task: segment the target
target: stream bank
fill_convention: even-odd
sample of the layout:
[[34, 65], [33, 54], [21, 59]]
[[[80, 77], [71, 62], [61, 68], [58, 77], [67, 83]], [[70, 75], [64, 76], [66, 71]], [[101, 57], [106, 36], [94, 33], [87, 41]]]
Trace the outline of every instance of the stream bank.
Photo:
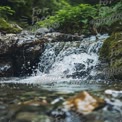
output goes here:
[[114, 23], [111, 28], [112, 28], [112, 32], [109, 38], [107, 38], [104, 42], [102, 47], [100, 51], [100, 58], [106, 62], [107, 64], [108, 62], [108, 67], [106, 67], [106, 74], [109, 78], [120, 79], [122, 80], [122, 23], [120, 22], [116, 23]]

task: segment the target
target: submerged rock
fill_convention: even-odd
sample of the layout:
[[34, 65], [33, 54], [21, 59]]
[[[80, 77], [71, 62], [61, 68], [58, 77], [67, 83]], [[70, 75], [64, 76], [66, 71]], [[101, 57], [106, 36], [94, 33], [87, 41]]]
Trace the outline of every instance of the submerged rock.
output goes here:
[[96, 97], [95, 97], [91, 95], [87, 92], [85, 91], [83, 91], [70, 98], [66, 100], [62, 99], [65, 101], [63, 102], [58, 100], [57, 99], [58, 103], [57, 102], [53, 102], [54, 108], [48, 112], [47, 111], [47, 115], [53, 118], [53, 122], [61, 121], [70, 122], [86, 122], [87, 120], [87, 116], [88, 116], [93, 113], [95, 113], [92, 111], [99, 109], [99, 108], [103, 108], [105, 105], [105, 101], [103, 99]]
[[22, 113], [18, 113], [16, 117], [16, 120], [19, 122], [20, 121], [27, 122], [31, 122], [32, 121], [38, 117], [40, 116], [36, 113], [28, 112], [20, 112]]
[[122, 95], [122, 91], [111, 90], [109, 89], [105, 91], [106, 96], [107, 95], [111, 95], [111, 96], [116, 98], [117, 96], [117, 98], [120, 97], [121, 99]]
[[48, 105], [47, 101], [45, 100], [31, 100], [27, 101], [18, 103], [20, 105], [26, 105], [31, 106], [35, 106]]
[[89, 94], [88, 92], [84, 91], [82, 92], [81, 92], [75, 96], [70, 98], [71, 99], [65, 100], [67, 101], [63, 103], [65, 109], [69, 110], [73, 110], [80, 113], [86, 115], [84, 114], [88, 114], [90, 113], [94, 110], [103, 106], [104, 106], [104, 102], [105, 103], [103, 99], [94, 97]]

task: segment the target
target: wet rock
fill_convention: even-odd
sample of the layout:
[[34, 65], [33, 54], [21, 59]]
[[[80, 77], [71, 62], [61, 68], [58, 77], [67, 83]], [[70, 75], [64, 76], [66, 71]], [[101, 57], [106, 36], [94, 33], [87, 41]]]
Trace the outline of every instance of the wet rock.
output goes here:
[[[39, 57], [43, 50], [43, 45], [42, 41], [34, 37], [36, 36], [29, 34], [31, 33], [25, 32], [23, 32], [19, 34], [10, 34], [2, 35], [0, 39], [0, 64], [1, 68], [2, 66], [0, 73], [1, 71], [0, 76], [18, 76], [26, 74], [32, 74], [32, 73], [35, 69], [39, 60]], [[7, 66], [8, 69], [6, 69], [6, 66]], [[8, 71], [10, 74], [8, 75]], [[3, 62], [4, 60], [4, 64], [2, 62]], [[4, 70], [3, 67], [4, 67], [5, 67]], [[3, 70], [2, 72], [2, 68]]]
[[38, 117], [34, 119], [34, 122], [53, 122], [55, 121], [51, 121], [53, 120], [49, 117], [45, 115], [39, 115]]
[[[47, 42], [56, 42], [74, 41], [78, 41], [83, 39], [83, 36], [74, 35], [61, 33], [55, 32], [49, 33], [49, 30], [45, 28], [41, 28], [36, 31], [37, 32], [32, 33], [27, 31], [23, 31], [19, 34], [11, 34], [1, 35], [0, 38], [0, 58], [0, 64], [2, 68], [8, 66], [8, 65], [10, 66], [8, 70], [7, 68], [8, 71], [2, 71], [2, 69], [0, 75], [1, 77], [6, 76], [19, 76], [28, 75], [37, 74], [36, 68], [38, 67], [39, 58], [44, 50], [44, 43]], [[1, 63], [3, 60], [2, 58], [7, 59], [9, 60], [4, 60], [4, 65]], [[4, 70], [6, 70], [5, 68]]]
[[15, 44], [17, 39], [16, 34], [7, 34], [0, 37], [0, 55], [5, 55], [6, 53], [6, 55], [11, 53], [13, 50], [13, 48]]
[[48, 41], [55, 42], [61, 42], [74, 41], [79, 41], [83, 39], [84, 37], [84, 35], [79, 36], [77, 35], [67, 34], [56, 32], [51, 32], [53, 33], [48, 33], [44, 35], [43, 39]]
[[97, 73], [97, 75], [93, 77], [92, 75], [91, 78], [92, 76], [94, 80], [96, 80], [100, 79], [100, 80], [104, 79], [103, 80], [105, 79], [105, 75], [102, 73]]
[[[57, 102], [53, 102], [54, 107], [51, 111], [47, 112], [47, 115], [52, 117], [54, 122], [58, 121], [75, 122], [86, 122], [87, 120], [87, 115], [90, 115], [88, 114], [93, 113], [93, 111], [98, 109], [99, 108], [103, 107], [105, 105], [105, 101], [103, 99], [95, 97], [89, 94], [88, 92], [84, 91], [82, 92], [81, 92], [76, 95], [75, 96], [68, 99], [64, 102], [62, 104], [58, 104], [57, 106]], [[57, 100], [59, 102], [58, 100], [60, 99], [56, 99], [55, 101]]]
[[0, 117], [3, 116], [7, 115], [8, 111], [8, 106], [5, 104], [1, 102], [0, 103]]
[[45, 100], [31, 100], [27, 101], [18, 103], [20, 105], [24, 105], [37, 106], [44, 105], [48, 105], [47, 101]]
[[26, 111], [24, 110], [28, 111], [26, 110], [30, 111], [34, 111], [32, 112], [36, 111], [43, 110], [43, 113], [47, 108], [48, 110], [49, 105], [50, 106], [49, 102], [46, 102], [48, 101], [44, 98], [40, 98], [39, 96], [39, 98], [35, 98], [31, 100], [23, 100], [23, 102], [18, 102], [18, 106], [22, 107], [21, 108], [21, 110]]
[[45, 34], [50, 32], [50, 30], [46, 28], [41, 28], [37, 30], [36, 30], [35, 34], [37, 38], [38, 36], [38, 38], [44, 36]]
[[73, 64], [75, 65], [76, 72], [77, 71], [85, 69], [85, 65], [81, 63], [77, 63]]
[[82, 92], [81, 92], [75, 96], [70, 98], [71, 99], [65, 100], [67, 101], [63, 103], [64, 107], [68, 110], [73, 110], [80, 113], [84, 114], [88, 114], [92, 112], [94, 110], [104, 105], [104, 100], [100, 98], [98, 98], [91, 96], [88, 92], [84, 91]]
[[109, 99], [107, 98], [105, 99], [106, 103], [110, 106], [109, 107], [111, 106], [111, 108], [114, 107], [114, 108], [118, 108], [119, 111], [119, 108], [121, 112], [122, 106], [122, 101], [118, 99], [113, 98]]
[[0, 77], [6, 77], [14, 75], [13, 74], [13, 68], [12, 59], [8, 57], [0, 57]]
[[[8, 114], [8, 110], [0, 110], [0, 118], [2, 116], [6, 116]], [[1, 122], [1, 121], [0, 120], [0, 122]]]
[[[114, 77], [116, 79], [122, 80], [122, 30], [117, 31], [119, 32], [113, 32], [110, 37], [105, 40], [102, 47], [100, 51], [100, 55], [101, 59], [104, 59], [105, 63], [108, 63], [109, 64], [108, 68], [107, 68], [105, 73], [107, 77], [112, 78]], [[120, 28], [122, 27], [118, 26], [116, 26]]]
[[56, 99], [51, 102], [51, 104], [55, 104], [61, 101], [64, 101], [64, 98], [62, 97], [60, 97]]
[[8, 122], [10, 120], [6, 118], [6, 116], [2, 117], [0, 117], [0, 122]]
[[6, 109], [6, 106], [0, 105], [0, 110], [2, 110]]
[[56, 108], [58, 109], [54, 109], [52, 110], [47, 112], [47, 115], [52, 117], [55, 118], [64, 118], [62, 119], [66, 118], [68, 113], [62, 109], [60, 108]]
[[122, 97], [122, 91], [117, 91], [108, 89], [108, 90], [105, 91], [106, 96], [107, 95], [112, 95], [110, 96], [117, 98], [115, 97], [120, 98]]
[[30, 112], [21, 112], [16, 115], [16, 120], [26, 122], [31, 122], [39, 116], [38, 114]]
[[86, 76], [87, 76], [88, 72], [86, 71], [78, 71], [80, 72], [75, 72], [71, 74], [73, 75], [67, 75], [67, 77], [78, 78], [82, 78]]

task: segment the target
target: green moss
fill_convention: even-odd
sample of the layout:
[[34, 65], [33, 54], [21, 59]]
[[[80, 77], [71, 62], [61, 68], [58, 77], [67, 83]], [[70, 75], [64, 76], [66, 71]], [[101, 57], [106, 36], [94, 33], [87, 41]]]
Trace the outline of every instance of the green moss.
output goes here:
[[111, 69], [115, 69], [115, 74], [113, 74], [115, 78], [120, 79], [122, 79], [122, 77], [119, 76], [122, 76], [122, 72], [118, 73], [117, 73], [119, 68], [122, 69], [119, 67], [122, 67], [122, 31], [119, 32], [116, 32], [112, 33], [112, 34], [109, 38], [105, 40], [103, 45], [100, 51], [100, 56], [101, 58], [105, 58], [106, 60], [109, 64], [109, 68]]
[[50, 27], [65, 33], [80, 33], [78, 34], [86, 33], [90, 32], [89, 27], [89, 21], [96, 16], [97, 10], [96, 12], [96, 8], [88, 4], [80, 4], [80, 5], [72, 7], [72, 6], [67, 7], [67, 8], [57, 11], [57, 12], [54, 16], [50, 16], [50, 17], [42, 21], [39, 21], [37, 24], [41, 27]]
[[[117, 33], [112, 33], [112, 35], [104, 41], [104, 43], [100, 51], [100, 56], [108, 60], [109, 59], [111, 58], [111, 53], [113, 50], [116, 51], [120, 51], [120, 53], [122, 48], [120, 48], [122, 44], [121, 39], [122, 41], [122, 32], [115, 32]], [[118, 47], [119, 45], [119, 49]]]
[[0, 19], [0, 30], [5, 32], [8, 33], [18, 33], [22, 30], [20, 28], [14, 27], [13, 28], [12, 24], [8, 23], [5, 19], [1, 18]]
[[109, 60], [110, 52], [111, 47], [113, 42], [114, 42], [114, 35], [113, 33], [110, 37], [105, 40], [102, 47], [100, 51], [100, 57], [102, 57], [106, 59], [107, 60]]

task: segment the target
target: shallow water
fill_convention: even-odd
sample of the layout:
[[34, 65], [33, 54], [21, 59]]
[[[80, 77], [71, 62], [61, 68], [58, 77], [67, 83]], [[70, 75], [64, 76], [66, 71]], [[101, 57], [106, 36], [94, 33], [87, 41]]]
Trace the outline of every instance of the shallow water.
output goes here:
[[[117, 90], [119, 91], [122, 90], [121, 85], [122, 87], [122, 82], [118, 81], [110, 82], [83, 82], [79, 84], [78, 85], [78, 81], [74, 83], [73, 84], [73, 81], [69, 82], [56, 83], [52, 85], [48, 83], [48, 84], [43, 85], [39, 84], [32, 84], [8, 83], [4, 83], [0, 84], [0, 122], [122, 122], [122, 96], [119, 97], [119, 96], [115, 98], [110, 95], [111, 96], [106, 96], [104, 92], [108, 89]], [[47, 116], [47, 112], [57, 107], [57, 105], [51, 105], [51, 102], [56, 99], [62, 96], [65, 100], [66, 99], [80, 91], [84, 91], [84, 90], [89, 92], [94, 95], [106, 99], [113, 100], [113, 104], [117, 103], [116, 104], [113, 109], [112, 106], [107, 106], [86, 116], [80, 115], [74, 112], [70, 112], [70, 116], [64, 119], [62, 118], [58, 119]], [[119, 100], [119, 105], [118, 103]]]
[[[115, 81], [108, 80], [105, 75], [102, 64], [99, 60], [98, 52], [101, 47], [103, 42], [109, 35], [99, 35], [98, 39], [94, 36], [89, 37], [84, 39], [83, 41], [71, 42], [47, 43], [44, 52], [40, 58], [39, 66], [36, 70], [38, 72], [29, 77], [25, 78], [1, 78], [0, 81], [0, 122], [122, 122], [122, 91], [122, 81], [115, 80]], [[81, 91], [87, 91], [91, 94], [99, 97], [105, 99], [106, 103], [105, 107], [95, 111], [88, 115], [82, 115], [73, 111], [69, 111], [64, 117], [64, 114], [60, 114], [63, 115], [59, 117], [60, 112], [58, 108], [62, 109], [62, 102], [71, 97]], [[57, 100], [60, 99], [59, 103], [51, 104], [53, 100]], [[58, 116], [53, 116], [48, 113], [52, 112], [58, 115]], [[105, 95], [106, 90], [111, 89], [106, 92], [110, 95]], [[116, 92], [112, 91], [111, 90], [116, 90]]]

